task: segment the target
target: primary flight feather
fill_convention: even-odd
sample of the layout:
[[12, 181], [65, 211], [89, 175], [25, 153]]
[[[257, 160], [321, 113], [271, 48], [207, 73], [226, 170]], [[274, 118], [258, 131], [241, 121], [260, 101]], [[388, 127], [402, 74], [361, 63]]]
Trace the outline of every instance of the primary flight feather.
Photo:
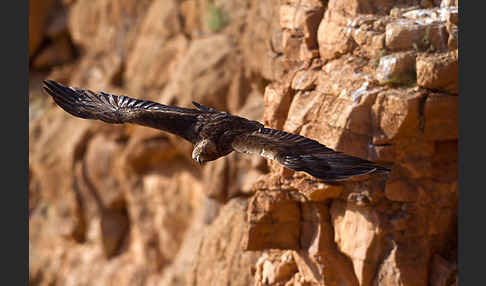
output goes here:
[[100, 92], [96, 93], [88, 90], [65, 86], [54, 81], [45, 80], [43, 88], [54, 100], [65, 111], [77, 117], [88, 119], [97, 119], [109, 123], [130, 123], [142, 125], [158, 129], [175, 134], [191, 142], [195, 146], [191, 157], [199, 163], [215, 160], [234, 151], [250, 154], [256, 154], [276, 161], [286, 167], [295, 171], [304, 171], [315, 177], [328, 181], [338, 181], [370, 173], [388, 173], [390, 170], [367, 160], [337, 152], [312, 139], [278, 130], [264, 127], [261, 123], [215, 110], [195, 102], [193, 103], [197, 109], [184, 108], [164, 105], [150, 101], [137, 99]]

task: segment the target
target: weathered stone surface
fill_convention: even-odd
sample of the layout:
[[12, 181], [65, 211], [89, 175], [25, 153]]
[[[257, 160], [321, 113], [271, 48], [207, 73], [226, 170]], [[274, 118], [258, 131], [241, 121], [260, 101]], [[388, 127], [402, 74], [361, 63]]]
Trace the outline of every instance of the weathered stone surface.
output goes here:
[[301, 248], [308, 251], [312, 255], [317, 254], [320, 252], [329, 252], [334, 250], [334, 239], [333, 228], [329, 221], [330, 217], [329, 209], [327, 205], [320, 203], [309, 202], [301, 204], [302, 234], [300, 238], [300, 242]]
[[435, 90], [441, 90], [456, 94], [458, 93], [458, 60], [457, 53], [446, 53], [442, 54], [434, 54], [421, 56], [417, 58], [416, 66], [417, 74], [417, 82], [419, 86]]
[[453, 281], [456, 277], [453, 275], [457, 275], [457, 265], [454, 265], [438, 255], [434, 255], [432, 259], [432, 267], [430, 279], [430, 285], [435, 286], [440, 286], [453, 285]]
[[95, 56], [86, 56], [78, 63], [76, 68], [70, 78], [70, 85], [78, 87], [82, 86], [89, 89], [93, 89], [97, 91], [101, 89], [105, 90], [106, 92], [118, 94], [122, 92], [119, 88], [113, 86], [113, 83], [116, 82], [122, 69], [122, 60], [121, 56], [115, 53], [110, 54], [99, 58]]
[[234, 48], [229, 37], [225, 35], [215, 35], [192, 41], [185, 56], [177, 64], [167, 86], [161, 96], [161, 101], [167, 103], [175, 104], [183, 106], [190, 106], [192, 100], [219, 109], [225, 109], [226, 103], [226, 99], [225, 95], [229, 88], [231, 81], [232, 73], [236, 67], [236, 63], [232, 62]]
[[293, 78], [291, 87], [295, 90], [311, 90], [315, 88], [315, 83], [317, 79], [317, 72], [315, 71], [304, 70], [302, 71], [298, 71]]
[[[164, 172], [160, 172], [162, 176], [157, 175], [145, 176], [142, 181], [142, 189], [134, 188], [127, 196], [127, 200], [131, 207], [131, 219], [133, 223], [133, 239], [143, 246], [141, 250], [144, 257], [154, 263], [159, 264], [159, 268], [164, 266], [164, 264], [173, 259], [179, 248], [186, 229], [191, 221], [193, 209], [201, 203], [201, 185], [196, 180], [193, 173], [185, 172], [178, 172], [177, 167], [184, 164], [177, 162], [171, 162], [171, 168]], [[178, 203], [169, 203], [176, 196], [180, 196]], [[144, 217], [148, 214], [153, 214], [148, 218]], [[158, 211], [163, 205], [163, 211]], [[174, 177], [178, 179], [170, 179]]]
[[264, 101], [264, 110], [263, 123], [268, 126], [275, 128], [282, 128], [288, 113], [290, 103], [294, 95], [288, 87], [280, 85], [274, 84], [276, 85], [269, 85], [265, 88]]
[[280, 282], [284, 282], [288, 280], [297, 272], [297, 268], [291, 251], [287, 251], [282, 254], [277, 253], [273, 254], [264, 253], [259, 259], [256, 264], [255, 281], [256, 283], [253, 285], [275, 285]]
[[35, 0], [30, 2], [29, 3], [29, 57], [33, 55], [38, 49], [41, 43], [44, 38], [48, 21], [48, 17], [55, 5], [55, 0]]
[[202, 197], [202, 203], [200, 208], [193, 208], [194, 212], [194, 216], [191, 224], [189, 225], [181, 242], [181, 246], [173, 262], [166, 267], [162, 273], [155, 273], [155, 275], [150, 275], [149, 277], [152, 281], [147, 285], [187, 285], [190, 279], [194, 278], [193, 266], [195, 266], [193, 262], [195, 261], [198, 254], [195, 250], [199, 247], [203, 238], [206, 234], [205, 230], [209, 223], [213, 222], [215, 218], [219, 215], [219, 207], [217, 203], [215, 205], [214, 200]]
[[350, 285], [358, 285], [351, 261], [337, 249], [334, 239], [333, 227], [330, 221], [330, 213], [327, 205], [316, 203], [307, 203], [302, 205], [302, 225], [301, 246], [303, 250], [294, 253], [294, 257], [298, 268], [304, 279], [309, 282], [318, 283], [323, 280], [326, 285], [339, 285], [343, 284]]
[[370, 156], [370, 160], [376, 161], [393, 162], [395, 161], [397, 150], [396, 146], [392, 144], [388, 144], [380, 145], [371, 144]]
[[[433, 157], [438, 153], [435, 142], [426, 139], [422, 136], [418, 137], [410, 137], [400, 138], [393, 143], [395, 147], [395, 163], [397, 167], [397, 171], [400, 170], [396, 178], [399, 178], [403, 175], [404, 177], [416, 179], [436, 176], [435, 171], [437, 166], [434, 162]], [[402, 174], [402, 172], [406, 173]]]
[[435, 147], [436, 151], [432, 159], [432, 164], [433, 168], [431, 172], [431, 177], [448, 179], [449, 180], [457, 180], [458, 176], [458, 151], [457, 140], [448, 140], [446, 141], [435, 141]]
[[458, 36], [459, 30], [457, 26], [458, 25], [448, 25], [447, 27], [449, 35], [448, 42], [448, 47], [450, 50], [454, 50], [458, 49]]
[[[357, 206], [350, 205], [346, 206], [344, 203], [336, 201], [332, 204], [331, 213], [335, 234], [334, 238], [339, 250], [351, 258], [355, 272], [360, 285], [370, 285], [379, 262], [385, 250], [382, 242], [383, 236], [380, 232], [377, 214], [373, 211], [369, 209]], [[353, 240], [346, 239], [346, 237], [353, 237]]]
[[304, 124], [310, 121], [315, 119], [318, 115], [317, 116], [318, 107], [315, 103], [323, 102], [325, 98], [323, 94], [315, 91], [298, 91], [294, 96], [290, 105], [288, 112], [288, 117], [283, 126], [283, 129], [293, 133], [297, 133], [299, 129], [301, 129]]
[[126, 68], [123, 77], [129, 79], [129, 83], [139, 88], [162, 88], [169, 81], [170, 74], [174, 72], [174, 64], [178, 61], [180, 56], [186, 52], [188, 44], [187, 38], [179, 34], [182, 29], [178, 14], [178, 7], [176, 1], [153, 1], [146, 16], [140, 28], [140, 32], [132, 49], [127, 55]]
[[299, 272], [303, 276], [303, 280], [312, 285], [317, 285], [321, 284], [337, 286], [338, 285], [360, 285], [353, 271], [351, 262], [343, 254], [336, 250], [334, 251], [324, 252], [311, 255], [303, 251], [295, 252], [294, 256]]
[[316, 90], [320, 92], [338, 97], [341, 99], [347, 99], [356, 103], [362, 102], [369, 95], [375, 94], [381, 88], [375, 87], [371, 84], [375, 76], [375, 67], [371, 68], [369, 62], [371, 62], [359, 57], [347, 55], [338, 59], [327, 62], [318, 74], [318, 78], [316, 84]]
[[365, 30], [360, 27], [353, 31], [353, 38], [355, 42], [359, 45], [359, 53], [366, 57], [371, 58], [378, 58], [382, 56], [385, 52], [385, 34], [381, 32], [371, 31]]
[[324, 9], [322, 2], [314, 0], [306, 0], [302, 1], [287, 1], [280, 6], [280, 26], [282, 29], [282, 47], [288, 61], [305, 61], [318, 56], [317, 47], [317, 29], [322, 18], [323, 17]]
[[204, 192], [208, 197], [224, 202], [233, 197], [252, 193], [252, 186], [260, 177], [264, 173], [258, 169], [252, 169], [257, 165], [261, 164], [262, 158], [251, 156], [246, 156], [243, 154], [235, 152], [214, 162], [215, 163], [204, 167], [204, 179], [203, 181], [205, 185]]
[[[243, 251], [242, 242], [241, 238], [246, 234], [246, 225], [245, 214], [247, 206], [247, 200], [243, 198], [236, 198], [231, 200], [221, 209], [220, 214], [207, 229], [193, 251], [197, 254], [193, 263], [190, 276], [188, 280], [188, 284], [195, 285], [225, 284], [232, 285], [251, 285], [254, 279], [251, 273], [250, 268], [256, 263], [260, 253]], [[217, 261], [214, 257], [218, 257]]]
[[53, 9], [51, 12], [51, 17], [52, 17], [48, 22], [48, 24], [46, 30], [46, 35], [50, 38], [52, 39], [62, 35], [63, 34], [67, 35], [69, 33], [67, 19], [67, 15], [68, 11], [67, 11], [69, 7], [67, 3], [62, 3], [61, 5], [61, 9]]
[[110, 138], [109, 135], [100, 134], [93, 137], [87, 144], [83, 162], [84, 166], [81, 166], [81, 174], [79, 174], [84, 180], [88, 181], [91, 186], [99, 197], [101, 204], [106, 207], [114, 204], [123, 199], [123, 195], [114, 171], [117, 167], [119, 157], [122, 152], [124, 145], [116, 141], [116, 138]]
[[394, 51], [407, 50], [429, 50], [431, 49], [435, 51], [440, 50], [445, 50], [447, 47], [447, 32], [445, 24], [434, 22], [430, 23], [407, 19], [400, 19], [386, 25], [385, 41], [387, 49]]
[[[176, 156], [185, 156], [189, 159], [188, 155], [183, 152], [185, 149], [190, 150], [190, 143], [178, 141], [181, 140], [166, 133], [162, 133], [158, 130], [140, 126], [127, 126], [132, 134], [128, 140], [124, 155], [121, 159], [121, 164], [124, 164], [131, 168], [130, 170], [137, 174], [142, 174], [146, 173], [152, 169], [156, 169], [165, 164], [165, 162], [172, 160]], [[174, 145], [179, 146], [174, 149]]]
[[110, 209], [106, 208], [102, 209], [100, 224], [103, 252], [106, 258], [111, 258], [119, 254], [122, 250], [123, 245], [127, 237], [128, 232], [130, 227], [129, 220], [126, 208], [123, 206], [118, 209]]
[[416, 187], [412, 186], [406, 181], [397, 180], [395, 181], [387, 182], [387, 185], [385, 191], [386, 198], [392, 201], [405, 202], [413, 202], [417, 200], [418, 196], [418, 191]]
[[457, 96], [443, 94], [431, 93], [425, 101], [424, 114], [425, 119], [424, 132], [425, 137], [429, 140], [452, 140], [458, 138], [458, 100]]
[[322, 183], [317, 186], [317, 188], [307, 188], [303, 189], [302, 193], [311, 201], [319, 202], [327, 200], [333, 198], [338, 198], [342, 191], [342, 186], [338, 185], [331, 185]]
[[373, 135], [375, 136], [376, 140], [385, 143], [390, 142], [390, 140], [402, 137], [411, 137], [417, 134], [421, 128], [420, 115], [420, 109], [421, 103], [425, 98], [423, 94], [414, 92], [409, 90], [391, 90], [389, 91], [383, 92], [378, 95], [375, 102], [372, 107], [372, 121], [377, 125], [373, 127]]
[[[339, 151], [379, 162], [393, 170], [388, 177], [364, 176], [352, 181], [328, 184], [302, 172], [295, 172], [264, 158], [234, 153], [202, 167], [191, 159], [192, 144], [165, 132], [135, 125], [112, 125], [73, 118], [53, 105], [50, 98], [30, 102], [29, 159], [29, 265], [31, 285], [194, 285], [220, 284], [251, 285], [457, 285], [457, 203], [458, 199], [457, 100], [452, 82], [457, 85], [457, 73], [446, 64], [452, 58], [457, 64], [457, 6], [438, 8], [441, 1], [394, 0], [292, 1], [209, 1], [106, 0], [93, 2], [62, 1], [69, 12], [63, 23], [62, 12], [55, 11], [46, 33], [50, 40], [69, 35], [78, 51], [75, 61], [60, 66], [47, 56], [43, 65], [55, 67], [50, 72], [31, 77], [30, 97], [41, 98], [40, 81], [46, 77], [76, 86], [189, 107], [191, 99], [247, 118], [263, 121], [267, 126], [305, 135]], [[405, 57], [404, 71], [414, 70], [410, 55], [417, 55], [423, 66], [417, 84], [386, 85], [375, 80], [380, 58]], [[208, 29], [208, 7], [212, 5], [227, 22], [217, 30]], [[387, 39], [386, 29], [402, 21], [398, 38]]]
[[282, 55], [282, 32], [280, 26], [279, 16], [280, 6], [280, 1], [276, 0], [266, 1], [253, 0], [251, 3], [247, 20], [248, 26], [243, 36], [242, 43], [242, 52], [245, 63], [245, 69], [247, 73], [258, 75], [268, 80], [277, 80], [282, 76], [286, 68], [282, 65], [284, 58]]
[[300, 216], [299, 203], [292, 199], [290, 193], [274, 191], [272, 192], [257, 192], [250, 202], [248, 210], [248, 229], [242, 243], [245, 250], [261, 250], [270, 248], [285, 249], [299, 249], [300, 223]]
[[[399, 243], [392, 248], [383, 262], [378, 268], [377, 272], [376, 281], [377, 285], [428, 285], [427, 276], [427, 262], [430, 254], [423, 251], [427, 249], [425, 246], [427, 242], [419, 238], [405, 243]], [[401, 273], [398, 276], [397, 273]]]
[[70, 41], [67, 34], [63, 34], [53, 39], [52, 38], [52, 43], [40, 51], [36, 56], [32, 63], [32, 67], [39, 70], [46, 69], [54, 65], [58, 65], [66, 63], [73, 59], [73, 52]]
[[352, 38], [351, 29], [334, 22], [328, 21], [324, 19], [319, 26], [318, 33], [318, 40], [320, 57], [323, 59], [328, 60], [336, 58], [352, 51], [356, 46], [356, 44]]
[[[29, 167], [36, 187], [30, 191], [34, 198], [37, 197], [37, 202], [32, 206], [30, 214], [29, 235], [30, 260], [29, 265], [33, 280], [39, 279], [49, 283], [55, 280], [57, 268], [45, 264], [51, 259], [60, 262], [61, 255], [66, 252], [66, 242], [74, 243], [86, 240], [86, 224], [77, 194], [73, 190], [73, 168], [75, 161], [80, 159], [76, 156], [79, 149], [89, 137], [89, 129], [90, 125], [87, 121], [79, 124], [74, 120], [56, 109], [50, 109], [44, 116], [43, 120], [38, 120], [32, 123], [29, 135], [32, 141], [29, 147]], [[60, 139], [67, 134], [71, 134], [66, 138]]]
[[[150, 6], [154, 1], [150, 0], [137, 1], [123, 0], [109, 1], [104, 0], [97, 1], [96, 5], [82, 1], [75, 1], [71, 6], [69, 11], [68, 22], [69, 28], [73, 41], [78, 45], [84, 48], [91, 54], [96, 54], [110, 51], [114, 51], [123, 54], [130, 49], [134, 39], [137, 35], [138, 30], [137, 26], [145, 19], [145, 14]], [[167, 1], [157, 1], [161, 3]]]
[[[179, 35], [174, 37], [168, 33], [165, 29], [161, 29], [161, 27], [171, 26], [170, 22], [165, 24], [158, 21], [148, 21], [143, 28], [140, 38], [132, 51], [128, 56], [126, 70], [122, 77], [130, 79], [130, 84], [140, 88], [148, 87], [157, 88], [161, 88], [166, 84], [174, 70], [174, 65], [187, 50], [188, 42], [185, 37]], [[152, 27], [149, 25], [154, 25], [154, 22], [161, 26], [157, 27]], [[173, 15], [174, 11], [169, 11], [166, 13]], [[157, 58], [157, 61], [153, 61], [152, 58]], [[159, 19], [162, 16], [157, 13]]]
[[455, 9], [446, 9], [444, 13], [445, 13], [445, 17], [448, 24], [451, 24], [458, 25], [459, 17], [458, 13], [458, 9], [457, 8]]
[[415, 70], [415, 54], [409, 52], [407, 53], [395, 53], [391, 55], [381, 57], [376, 73], [376, 77], [378, 81], [382, 84], [409, 84], [415, 81], [416, 77]]
[[440, 3], [440, 7], [443, 8], [447, 7], [456, 6], [457, 8], [458, 4], [458, 1], [456, 0], [442, 0]]

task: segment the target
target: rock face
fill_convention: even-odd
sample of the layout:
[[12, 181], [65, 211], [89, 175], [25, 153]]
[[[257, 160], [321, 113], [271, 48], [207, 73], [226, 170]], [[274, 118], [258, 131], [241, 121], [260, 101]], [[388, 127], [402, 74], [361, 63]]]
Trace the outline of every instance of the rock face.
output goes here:
[[[458, 24], [457, 1], [334, 0], [243, 1], [105, 0], [101, 1], [64, 1], [31, 11], [31, 21], [38, 30], [31, 41], [32, 78], [29, 133], [29, 255], [30, 285], [425, 285], [457, 285], [457, 172]], [[48, 78], [81, 87], [189, 107], [192, 99], [263, 123], [268, 126], [307, 136], [339, 151], [378, 162], [393, 169], [389, 177], [367, 176], [338, 184], [327, 184], [301, 172], [294, 172], [266, 159], [233, 154], [201, 167], [191, 159], [192, 145], [172, 135], [140, 126], [108, 124], [73, 118], [39, 93], [38, 78]]]

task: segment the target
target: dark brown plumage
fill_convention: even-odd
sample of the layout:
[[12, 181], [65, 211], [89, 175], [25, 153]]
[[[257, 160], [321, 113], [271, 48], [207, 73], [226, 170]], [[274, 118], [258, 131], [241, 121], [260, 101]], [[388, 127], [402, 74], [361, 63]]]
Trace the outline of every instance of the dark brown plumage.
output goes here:
[[89, 90], [68, 87], [53, 81], [45, 80], [43, 88], [63, 110], [75, 116], [87, 119], [98, 119], [108, 123], [134, 123], [166, 131], [182, 137], [194, 145], [192, 157], [199, 163], [215, 160], [234, 151], [250, 154], [257, 154], [279, 162], [286, 167], [295, 171], [304, 171], [315, 177], [328, 181], [335, 181], [344, 180], [352, 177], [372, 173], [388, 173], [389, 169], [380, 166], [372, 162], [338, 152], [328, 148], [316, 141], [302, 136], [264, 127], [261, 123], [215, 110], [194, 102], [196, 109], [183, 108], [174, 106], [168, 106], [150, 101], [134, 99], [124, 96], [118, 96], [102, 92], [95, 93]]

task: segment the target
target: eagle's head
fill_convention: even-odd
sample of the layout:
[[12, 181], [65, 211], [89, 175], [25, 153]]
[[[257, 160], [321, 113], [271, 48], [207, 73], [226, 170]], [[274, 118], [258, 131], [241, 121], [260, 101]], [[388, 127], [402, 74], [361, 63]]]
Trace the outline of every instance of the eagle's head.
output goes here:
[[192, 154], [192, 158], [200, 164], [202, 164], [206, 162], [215, 160], [222, 156], [223, 155], [219, 154], [215, 143], [208, 139], [204, 139], [195, 144]]

